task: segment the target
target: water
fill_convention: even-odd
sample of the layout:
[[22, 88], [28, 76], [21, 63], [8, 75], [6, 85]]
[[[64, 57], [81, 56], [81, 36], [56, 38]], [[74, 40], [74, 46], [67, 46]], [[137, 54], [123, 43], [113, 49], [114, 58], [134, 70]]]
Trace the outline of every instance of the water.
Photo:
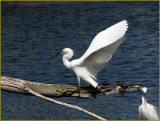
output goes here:
[[[103, 71], [99, 73], [98, 77], [99, 83], [108, 82], [114, 83], [118, 81], [124, 81], [126, 85], [129, 84], [142, 84], [148, 87], [147, 101], [159, 108], [159, 73], [158, 69], [159, 63], [158, 53], [159, 45], [158, 2], [150, 2], [51, 2], [47, 4], [14, 5], [2, 6], [2, 34], [1, 38], [2, 66], [2, 76], [7, 76], [38, 82], [51, 83], [72, 84], [77, 85], [77, 80], [75, 74], [67, 70], [63, 65], [61, 57], [54, 58], [54, 55], [66, 47], [72, 48], [75, 52], [74, 58], [79, 58], [85, 51], [96, 34], [102, 30], [122, 20], [126, 19], [129, 24], [129, 28], [126, 34], [126, 41], [121, 45]], [[55, 120], [63, 120], [67, 119], [71, 120], [90, 119], [95, 119], [95, 118], [78, 111], [54, 104], [43, 100], [33, 96], [4, 92], [2, 92], [1, 109], [1, 118], [4, 120]], [[141, 94], [138, 92], [133, 92], [131, 93], [126, 93], [123, 95], [116, 95], [102, 96], [95, 99], [79, 99], [70, 97], [58, 98], [56, 99], [58, 100], [77, 105], [95, 113], [109, 120], [139, 120], [138, 107], [141, 103]], [[82, 87], [87, 84], [81, 82]]]

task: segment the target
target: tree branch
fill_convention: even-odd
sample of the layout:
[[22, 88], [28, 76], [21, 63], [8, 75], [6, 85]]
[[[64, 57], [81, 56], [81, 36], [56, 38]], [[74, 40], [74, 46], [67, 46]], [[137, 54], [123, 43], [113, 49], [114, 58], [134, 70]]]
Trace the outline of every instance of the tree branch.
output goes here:
[[[72, 96], [70, 97], [87, 98], [95, 98], [99, 96], [106, 95], [115, 94], [120, 92], [114, 89], [112, 91], [110, 88], [106, 87], [102, 84], [101, 86], [100, 84], [100, 89], [98, 90], [90, 86], [85, 87], [81, 87], [80, 92], [79, 94], [78, 87], [73, 85], [55, 84], [50, 84], [34, 82], [24, 80], [15, 78], [7, 77], [2, 76], [1, 79], [1, 87], [2, 91], [6, 91], [18, 93], [29, 94], [31, 94], [19, 88], [19, 84], [21, 86], [29, 87], [28, 88], [42, 95], [56, 97], [62, 97], [68, 96], [66, 97]], [[101, 88], [102, 87], [104, 88]]]
[[46, 97], [35, 92], [26, 87], [25, 86], [25, 90], [30, 93], [41, 98], [52, 102], [57, 104], [65, 106], [71, 108], [78, 110], [92, 116], [100, 120], [107, 120], [97, 115], [82, 108], [81, 107], [70, 104], [64, 103], [66, 102], [59, 101]]
[[[23, 93], [27, 93], [28, 95], [28, 93], [36, 96], [48, 101], [55, 103], [59, 105], [61, 105], [74, 109], [78, 110], [94, 117], [100, 120], [107, 120], [97, 115], [82, 108], [81, 107], [70, 104], [68, 104], [64, 102], [55, 100], [48, 97], [42, 95], [34, 91], [26, 86], [25, 87], [24, 81], [13, 78], [3, 77], [2, 76], [1, 84], [4, 90], [4, 86], [9, 87], [10, 87], [10, 91], [13, 91], [14, 90], [18, 92], [21, 91]], [[14, 79], [16, 79], [14, 80], [18, 82], [19, 81], [23, 83], [14, 83], [7, 81], [3, 81], [6, 80], [11, 80], [12, 78], [12, 82]]]

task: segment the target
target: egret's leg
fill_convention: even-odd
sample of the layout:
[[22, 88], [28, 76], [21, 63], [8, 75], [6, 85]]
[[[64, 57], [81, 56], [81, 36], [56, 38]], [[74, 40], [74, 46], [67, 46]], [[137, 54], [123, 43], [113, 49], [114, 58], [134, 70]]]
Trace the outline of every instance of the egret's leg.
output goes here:
[[78, 85], [79, 95], [80, 97], [80, 78], [78, 77], [77, 76], [78, 80]]

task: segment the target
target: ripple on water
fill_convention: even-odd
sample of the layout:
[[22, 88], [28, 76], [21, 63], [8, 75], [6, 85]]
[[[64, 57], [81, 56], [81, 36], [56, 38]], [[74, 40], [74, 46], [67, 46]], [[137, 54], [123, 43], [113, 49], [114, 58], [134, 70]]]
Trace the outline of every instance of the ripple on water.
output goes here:
[[[2, 6], [2, 29], [1, 33], [2, 71], [2, 76], [9, 76], [33, 81], [38, 82], [53, 83], [72, 84], [77, 85], [77, 79], [75, 75], [67, 70], [62, 63], [61, 57], [54, 58], [54, 55], [65, 47], [71, 47], [75, 52], [74, 58], [79, 58], [85, 51], [93, 38], [99, 31], [124, 19], [128, 20], [129, 26], [126, 36], [126, 39], [114, 55], [103, 71], [98, 76], [98, 82], [100, 83], [108, 81], [114, 83], [117, 81], [124, 81], [126, 85], [129, 84], [142, 84], [148, 87], [147, 99], [149, 103], [153, 104], [157, 107], [159, 106], [158, 102], [159, 91], [158, 84], [159, 80], [158, 61], [158, 42], [159, 29], [158, 8], [158, 1], [125, 2], [121, 1], [117, 2], [54, 2], [49, 4], [31, 5]], [[2, 120], [63, 120], [96, 119], [76, 110], [66, 108], [40, 99], [36, 97], [17, 94], [12, 93], [2, 92], [1, 111]], [[134, 93], [127, 93], [124, 95], [116, 95], [102, 96], [95, 99], [58, 98], [59, 100], [78, 105], [103, 117], [110, 120], [139, 120], [138, 107], [141, 103], [141, 94], [136, 92]], [[86, 85], [83, 81], [81, 85]]]

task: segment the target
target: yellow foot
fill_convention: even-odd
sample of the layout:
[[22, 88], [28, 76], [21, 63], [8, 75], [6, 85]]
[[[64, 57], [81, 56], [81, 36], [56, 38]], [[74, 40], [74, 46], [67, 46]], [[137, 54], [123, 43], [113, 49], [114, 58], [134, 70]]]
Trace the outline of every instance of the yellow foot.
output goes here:
[[65, 92], [67, 92], [61, 85], [61, 89], [63, 90], [56, 90], [56, 92], [59, 92], [58, 96], [60, 96], [64, 94], [64, 93], [68, 94]]
[[78, 87], [76, 86], [71, 86], [73, 87], [69, 87], [66, 89], [71, 89], [75, 91], [78, 91]]

